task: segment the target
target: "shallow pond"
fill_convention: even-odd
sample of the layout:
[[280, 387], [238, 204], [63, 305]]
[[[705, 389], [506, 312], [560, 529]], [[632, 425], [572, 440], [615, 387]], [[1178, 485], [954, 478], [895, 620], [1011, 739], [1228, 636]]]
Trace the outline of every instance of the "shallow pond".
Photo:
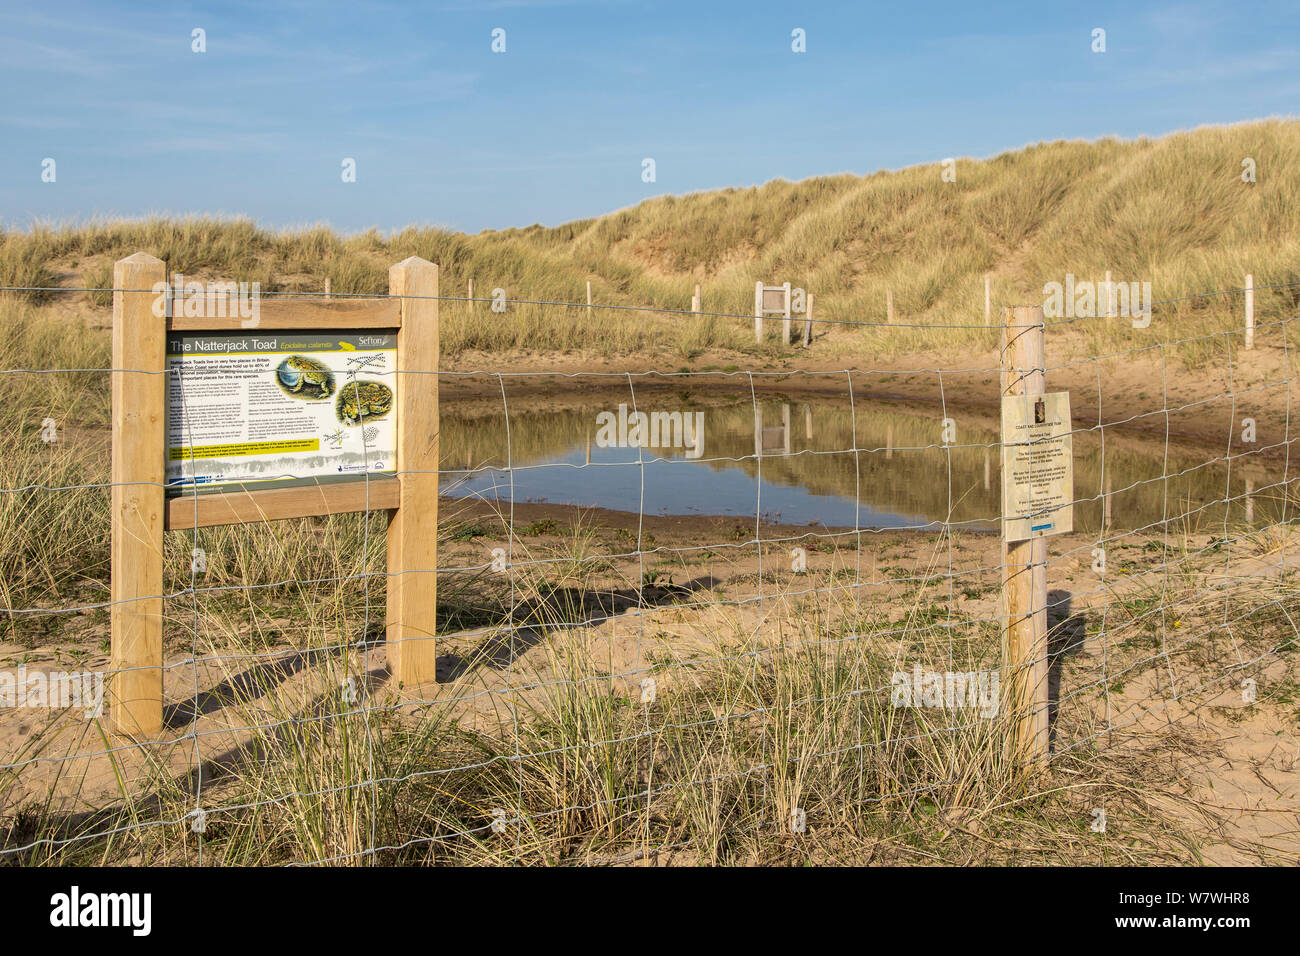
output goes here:
[[[940, 413], [931, 408], [799, 397], [764, 397], [756, 403], [745, 388], [732, 397], [675, 390], [640, 396], [637, 410], [646, 415], [641, 436], [626, 391], [552, 410], [512, 401], [508, 424], [503, 412], [458, 414], [454, 404], [444, 405], [441, 418], [442, 490], [446, 496], [483, 498], [507, 508], [510, 501], [593, 507], [653, 515], [726, 515], [777, 523], [874, 528], [934, 528], [946, 522], [973, 529], [994, 529], [999, 511], [1000, 468], [997, 423], [987, 411], [948, 410], [956, 428], [955, 441], [944, 446]], [[1075, 426], [1075, 530], [1098, 531], [1106, 510], [1113, 525], [1132, 531], [1176, 518], [1190, 531], [1223, 529], [1226, 496], [1231, 523], [1273, 521], [1279, 510], [1283, 462], [1235, 461], [1231, 467], [1211, 449], [1164, 444], [1163, 437], [1140, 438], [1108, 425], [1104, 437], [1099, 429]]]

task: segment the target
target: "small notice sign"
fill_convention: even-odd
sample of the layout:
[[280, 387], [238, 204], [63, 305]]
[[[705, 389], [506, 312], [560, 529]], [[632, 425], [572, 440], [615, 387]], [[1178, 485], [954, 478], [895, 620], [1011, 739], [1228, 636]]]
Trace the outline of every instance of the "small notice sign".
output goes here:
[[396, 336], [391, 333], [170, 333], [167, 337], [168, 371], [166, 481], [169, 494], [194, 486], [201, 490], [229, 490], [234, 484], [246, 489], [396, 473]]
[[1069, 393], [1061, 392], [1032, 397], [1004, 396], [1002, 400], [1002, 507], [1004, 539], [1012, 541], [1073, 531], [1073, 463]]
[[762, 295], [762, 311], [769, 313], [784, 313], [787, 308], [785, 290], [783, 286], [776, 287], [764, 287]]

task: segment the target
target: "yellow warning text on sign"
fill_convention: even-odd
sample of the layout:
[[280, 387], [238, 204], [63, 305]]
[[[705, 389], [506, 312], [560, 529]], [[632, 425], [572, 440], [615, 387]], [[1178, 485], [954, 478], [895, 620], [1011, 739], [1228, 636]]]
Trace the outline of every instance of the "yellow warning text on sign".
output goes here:
[[319, 439], [306, 439], [214, 445], [190, 447], [169, 447], [169, 460], [174, 461], [210, 458], [223, 458], [282, 453], [293, 453], [318, 451], [320, 446]]

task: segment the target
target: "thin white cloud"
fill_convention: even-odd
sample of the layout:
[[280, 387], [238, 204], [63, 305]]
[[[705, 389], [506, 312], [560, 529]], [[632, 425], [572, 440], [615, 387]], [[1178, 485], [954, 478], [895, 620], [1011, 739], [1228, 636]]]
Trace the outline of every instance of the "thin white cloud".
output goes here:
[[0, 37], [0, 72], [9, 72], [72, 75], [89, 78], [100, 78], [111, 75], [115, 68], [111, 65], [89, 56], [85, 51], [21, 41], [14, 37]]

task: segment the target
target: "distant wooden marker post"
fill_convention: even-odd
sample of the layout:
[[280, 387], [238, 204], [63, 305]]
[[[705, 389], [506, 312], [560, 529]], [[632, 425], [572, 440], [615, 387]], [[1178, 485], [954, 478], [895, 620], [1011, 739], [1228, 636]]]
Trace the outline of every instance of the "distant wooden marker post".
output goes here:
[[[390, 298], [337, 300], [273, 299], [260, 303], [252, 320], [222, 299], [214, 312], [197, 315], [178, 298], [169, 317], [155, 307], [167, 275], [162, 261], [139, 252], [115, 264], [112, 352], [111, 676], [109, 690], [112, 726], [120, 733], [155, 736], [163, 730], [163, 531], [379, 509], [389, 510], [387, 635], [390, 671], [399, 682], [415, 685], [435, 679], [436, 548], [438, 461], [438, 268], [414, 256], [390, 269]], [[245, 426], [258, 415], [259, 439], [276, 423], [277, 403], [295, 402], [295, 414], [278, 420], [286, 431], [301, 427], [308, 415], [338, 417], [332, 434], [286, 437], [270, 442], [239, 439], [213, 444], [195, 435], [213, 420], [184, 418], [185, 403], [202, 397], [215, 381], [241, 397]], [[259, 481], [255, 461], [291, 453], [310, 476]], [[203, 384], [185, 384], [186, 358], [202, 358]], [[368, 449], [372, 428], [381, 443], [387, 429], [391, 455]], [[356, 362], [374, 348], [386, 358], [368, 366]], [[348, 448], [361, 442], [363, 463], [352, 466]], [[167, 498], [167, 481], [181, 493]], [[332, 379], [321, 372], [333, 360]], [[242, 363], [221, 363], [234, 354]], [[229, 414], [215, 423], [228, 428]]]

